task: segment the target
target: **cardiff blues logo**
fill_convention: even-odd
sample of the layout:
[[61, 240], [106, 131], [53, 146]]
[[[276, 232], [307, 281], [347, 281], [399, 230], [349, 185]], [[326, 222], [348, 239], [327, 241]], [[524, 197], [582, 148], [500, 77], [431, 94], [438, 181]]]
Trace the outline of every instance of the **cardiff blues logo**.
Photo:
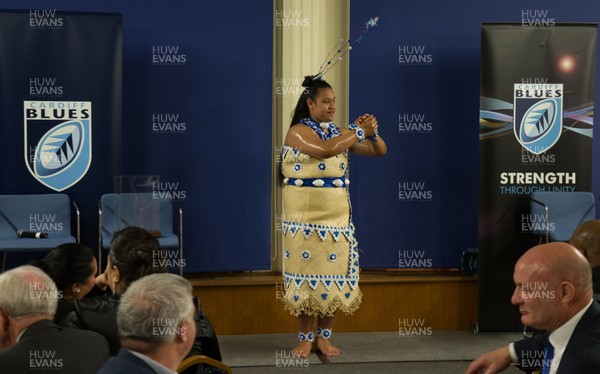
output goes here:
[[545, 152], [554, 146], [559, 140], [562, 130], [563, 104], [562, 96], [563, 90], [563, 84], [515, 84], [514, 97], [514, 114], [513, 129], [516, 137], [520, 144], [530, 152], [536, 154], [540, 154]]
[[62, 191], [76, 184], [87, 172], [91, 163], [92, 148], [91, 135], [91, 125], [92, 111], [91, 102], [24, 101], [25, 161], [29, 171], [39, 182], [56, 191]]

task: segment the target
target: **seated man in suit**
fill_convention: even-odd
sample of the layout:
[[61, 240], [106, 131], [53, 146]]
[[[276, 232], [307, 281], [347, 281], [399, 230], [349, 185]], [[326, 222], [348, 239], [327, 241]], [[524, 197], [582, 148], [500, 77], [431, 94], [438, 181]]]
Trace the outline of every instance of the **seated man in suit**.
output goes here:
[[118, 333], [121, 340], [121, 348], [116, 356], [110, 358], [97, 374], [131, 373], [157, 373], [161, 374], [174, 373], [182, 360], [190, 350], [194, 342], [196, 334], [196, 327], [194, 319], [195, 309], [193, 302], [192, 287], [188, 281], [181, 277], [173, 274], [162, 273], [147, 275], [133, 282], [124, 293], [119, 304], [117, 314]]
[[99, 334], [93, 332], [59, 327], [53, 321], [59, 296], [56, 286], [50, 277], [37, 267], [29, 266], [22, 266], [0, 274], [0, 371], [8, 373], [39, 373], [43, 371], [51, 371], [55, 373], [72, 373], [76, 374], [95, 373], [109, 357], [109, 348], [106, 339]]
[[588, 262], [578, 250], [566, 243], [558, 242], [536, 246], [526, 252], [516, 263], [513, 278], [516, 285], [511, 302], [519, 307], [523, 324], [546, 332], [527, 339], [520, 340], [507, 346], [483, 355], [471, 363], [467, 370], [467, 374], [484, 373], [497, 373], [505, 369], [512, 363], [518, 363], [521, 369], [528, 372], [541, 369], [543, 373], [600, 373], [600, 301], [593, 298], [591, 270]]
[[592, 269], [592, 277], [594, 293], [600, 293], [600, 220], [590, 220], [578, 226], [571, 238], [569, 243], [579, 250], [587, 259]]

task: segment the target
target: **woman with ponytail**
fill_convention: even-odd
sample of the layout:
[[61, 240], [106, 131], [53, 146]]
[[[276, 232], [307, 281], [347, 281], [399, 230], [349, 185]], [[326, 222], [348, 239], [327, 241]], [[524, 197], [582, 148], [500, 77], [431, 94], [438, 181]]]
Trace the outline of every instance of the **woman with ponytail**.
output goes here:
[[285, 294], [283, 300], [285, 308], [297, 318], [298, 342], [293, 351], [294, 357], [307, 357], [311, 351], [317, 349], [327, 356], [337, 356], [341, 351], [330, 343], [334, 318], [337, 310], [351, 315], [360, 305], [362, 294], [358, 286], [358, 245], [354, 235], [348, 190], [349, 178], [348, 172], [349, 152], [369, 156], [383, 156], [387, 151], [386, 144], [378, 134], [378, 123], [374, 116], [367, 114], [362, 115], [346, 128], [339, 128], [333, 124], [336, 107], [336, 99], [332, 87], [318, 76], [306, 76], [303, 84], [304, 90], [297, 103], [282, 151], [282, 173], [284, 177], [282, 226], [284, 237], [283, 271]]

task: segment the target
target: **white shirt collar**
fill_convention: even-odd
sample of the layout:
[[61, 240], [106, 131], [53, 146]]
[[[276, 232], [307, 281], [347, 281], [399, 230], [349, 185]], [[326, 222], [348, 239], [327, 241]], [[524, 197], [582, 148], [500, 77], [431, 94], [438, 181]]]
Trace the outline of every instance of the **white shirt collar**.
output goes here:
[[158, 362], [141, 353], [128, 349], [127, 348], [128, 351], [142, 360], [149, 365], [152, 369], [156, 371], [157, 374], [177, 374], [176, 372], [171, 370]]
[[16, 339], [15, 343], [20, 341], [20, 340], [22, 336], [25, 332], [28, 329], [26, 328], [22, 330], [18, 335]]
[[556, 374], [562, 356], [574, 330], [584, 314], [590, 307], [593, 301], [593, 298], [587, 305], [564, 324], [551, 333], [549, 337], [550, 342], [554, 348], [554, 357], [551, 365], [550, 374]]

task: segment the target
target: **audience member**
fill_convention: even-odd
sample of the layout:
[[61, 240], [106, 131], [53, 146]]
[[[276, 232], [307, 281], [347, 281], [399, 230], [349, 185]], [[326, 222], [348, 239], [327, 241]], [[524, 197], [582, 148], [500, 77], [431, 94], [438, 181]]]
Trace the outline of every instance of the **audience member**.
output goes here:
[[195, 309], [192, 299], [192, 288], [189, 282], [182, 277], [172, 274], [153, 274], [141, 278], [132, 283], [122, 296], [117, 314], [118, 331], [122, 346], [117, 356], [110, 358], [97, 374], [132, 373], [174, 373], [183, 359], [188, 353], [193, 345], [196, 333], [195, 316]]
[[94, 332], [59, 327], [53, 321], [60, 293], [51, 278], [37, 267], [25, 265], [0, 274], [0, 370], [4, 373], [39, 373], [45, 371], [79, 374], [95, 373], [109, 357], [109, 348], [107, 342], [101, 335]]
[[62, 296], [59, 300], [57, 310], [53, 321], [62, 326], [62, 322], [67, 315], [72, 306], [73, 301], [83, 298], [95, 286], [95, 276], [97, 272], [97, 262], [91, 249], [84, 245], [73, 243], [67, 243], [59, 246], [49, 252], [44, 259], [36, 261], [32, 264], [43, 270], [55, 283]]
[[572, 245], [580, 251], [587, 259], [592, 269], [592, 277], [594, 293], [600, 293], [600, 220], [590, 220], [577, 227], [571, 238], [570, 243]]
[[591, 270], [588, 262], [579, 251], [567, 243], [557, 242], [534, 247], [525, 253], [516, 263], [513, 278], [516, 286], [511, 302], [519, 307], [522, 323], [527, 326], [546, 331], [531, 338], [521, 340], [499, 349], [485, 354], [471, 363], [467, 370], [468, 374], [481, 373], [492, 374], [504, 370], [512, 363], [518, 363], [523, 371], [530, 371], [542, 369], [544, 373], [600, 373], [600, 300], [593, 298]]
[[[158, 241], [142, 228], [131, 226], [116, 233], [110, 245], [106, 269], [104, 273], [98, 277], [96, 283], [100, 285], [107, 284], [113, 294], [84, 299], [74, 302], [73, 309], [68, 316], [66, 322], [69, 326], [92, 330], [100, 333], [106, 337], [110, 345], [111, 356], [116, 355], [120, 347], [120, 343], [117, 331], [117, 320], [116, 316], [121, 294], [126, 291], [129, 285], [134, 281], [151, 274], [165, 272], [156, 258], [163, 258]], [[196, 339], [189, 355], [202, 354], [214, 359], [221, 361], [221, 356], [217, 338], [210, 322], [202, 310], [198, 299], [194, 298], [196, 314]]]

